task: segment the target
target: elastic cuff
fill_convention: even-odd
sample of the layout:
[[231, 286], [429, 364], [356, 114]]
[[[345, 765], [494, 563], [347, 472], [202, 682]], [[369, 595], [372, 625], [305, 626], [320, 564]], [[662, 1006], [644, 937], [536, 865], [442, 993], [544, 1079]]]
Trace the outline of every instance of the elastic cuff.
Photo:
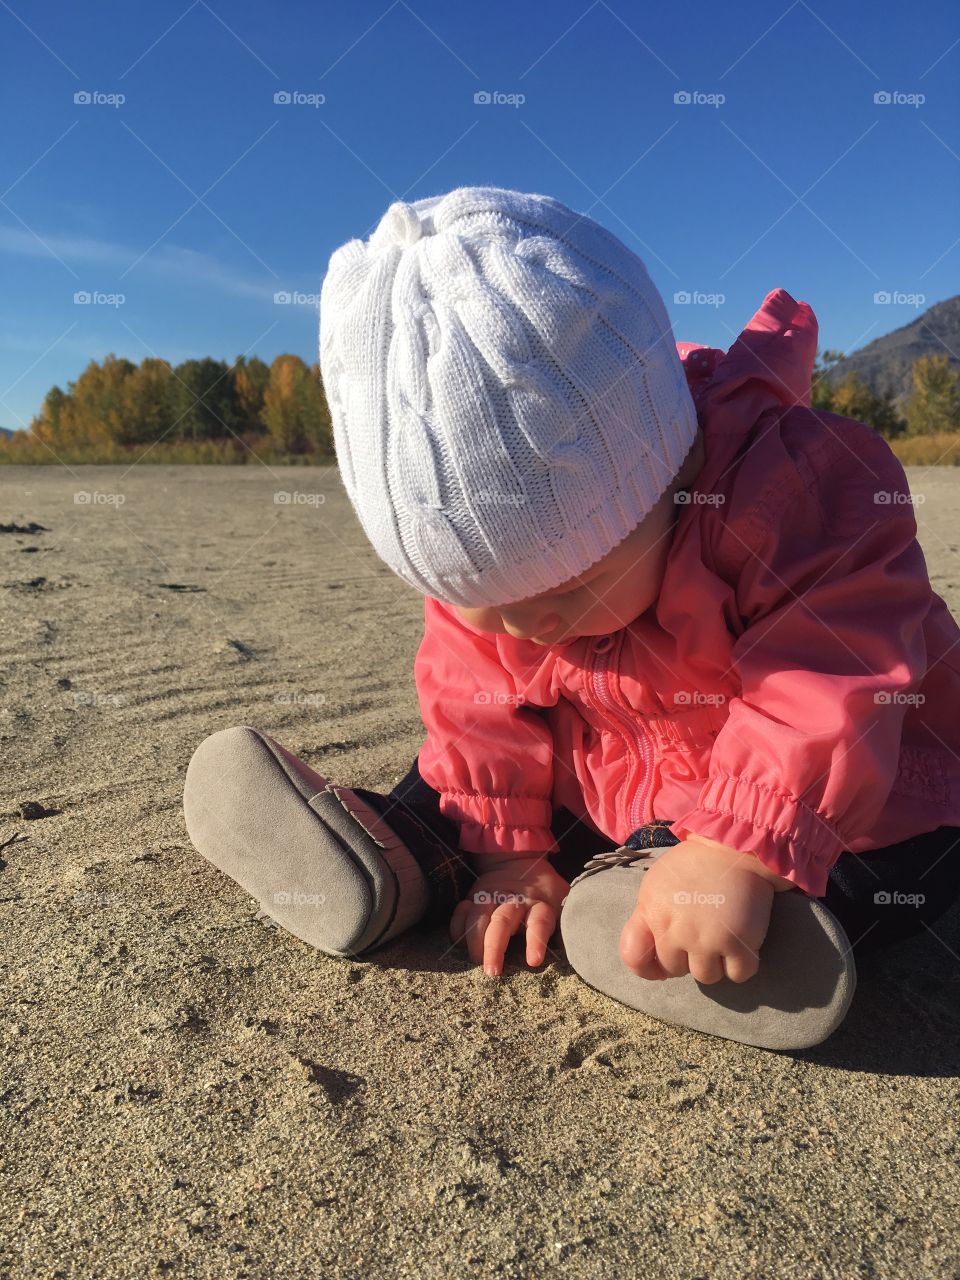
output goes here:
[[831, 823], [795, 797], [748, 779], [721, 774], [710, 777], [704, 785], [696, 807], [676, 819], [672, 829], [682, 839], [688, 834], [699, 834], [756, 856], [774, 873], [791, 881], [812, 896], [821, 897], [826, 891], [829, 871], [845, 847], [843, 839]]
[[552, 853], [560, 848], [550, 827], [492, 827], [466, 822], [460, 828], [460, 847], [464, 852], [485, 854], [526, 855], [533, 853]]
[[486, 853], [523, 853], [553, 851], [557, 846], [551, 827], [553, 813], [550, 801], [539, 797], [517, 796], [494, 796], [462, 791], [442, 791], [440, 795], [440, 810], [445, 817], [458, 824], [460, 830], [459, 847], [467, 852]]

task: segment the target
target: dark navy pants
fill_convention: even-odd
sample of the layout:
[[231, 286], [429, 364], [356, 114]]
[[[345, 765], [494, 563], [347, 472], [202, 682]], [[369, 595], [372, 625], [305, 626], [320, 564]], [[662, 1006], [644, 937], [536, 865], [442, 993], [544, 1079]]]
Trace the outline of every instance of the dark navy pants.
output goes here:
[[[947, 910], [960, 895], [960, 828], [946, 826], [861, 855], [843, 851], [831, 870], [822, 900], [843, 925], [856, 954], [864, 954], [887, 944], [921, 933]], [[465, 854], [458, 849], [458, 826], [440, 813], [440, 794], [423, 781], [416, 758], [405, 778], [387, 795], [360, 788], [353, 789], [387, 819], [426, 872], [433, 890], [431, 907], [425, 922], [428, 926], [448, 919], [456, 903], [468, 894], [474, 877]], [[553, 811], [552, 829], [559, 847], [548, 859], [561, 876], [572, 880], [591, 856], [616, 848], [615, 842], [599, 834], [564, 808]], [[677, 844], [667, 822], [660, 820], [637, 829], [624, 843], [631, 848]]]

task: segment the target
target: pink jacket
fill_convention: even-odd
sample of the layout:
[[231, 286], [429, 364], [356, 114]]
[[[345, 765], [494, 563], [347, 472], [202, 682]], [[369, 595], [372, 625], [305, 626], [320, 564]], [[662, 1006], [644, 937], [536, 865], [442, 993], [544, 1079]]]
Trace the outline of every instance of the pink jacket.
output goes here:
[[706, 465], [679, 514], [659, 601], [630, 625], [605, 637], [585, 637], [551, 647], [471, 628], [436, 598], [425, 598], [425, 633], [415, 661], [415, 677], [427, 736], [419, 758], [422, 777], [440, 792], [442, 813], [459, 824], [461, 849], [473, 852], [549, 852], [557, 848], [550, 826], [553, 808], [563, 806], [617, 843], [653, 817], [673, 820], [675, 834], [697, 833], [756, 855], [769, 867], [815, 896], [824, 894], [829, 870], [842, 851], [866, 852], [960, 820], [960, 631], [942, 599], [931, 590], [904, 471], [884, 440], [865, 424], [808, 407], [819, 326], [810, 306], [774, 289], [728, 352], [678, 343], [704, 435]]

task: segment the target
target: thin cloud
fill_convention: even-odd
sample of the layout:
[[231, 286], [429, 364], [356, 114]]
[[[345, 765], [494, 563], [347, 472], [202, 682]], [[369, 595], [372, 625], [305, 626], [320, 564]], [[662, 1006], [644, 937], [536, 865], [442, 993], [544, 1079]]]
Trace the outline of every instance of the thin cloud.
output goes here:
[[[115, 333], [98, 334], [84, 330], [81, 336], [60, 338], [53, 351], [81, 356], [89, 360], [102, 360], [105, 355], [97, 353], [111, 353], [119, 357], [125, 357], [135, 363], [150, 355], [129, 338], [121, 338]], [[0, 330], [0, 350], [10, 353], [22, 353], [28, 355], [37, 355], [50, 345], [49, 335], [34, 335]], [[196, 350], [181, 348], [169, 348], [165, 345], [157, 355], [175, 365], [197, 356]]]
[[[176, 245], [162, 244], [140, 261], [121, 291], [131, 294], [135, 292], [136, 275], [140, 273], [169, 280], [171, 276], [213, 288], [224, 293], [272, 303], [277, 286], [250, 279], [226, 267], [206, 254]], [[51, 252], [73, 265], [84, 264], [126, 268], [137, 259], [140, 250], [86, 236], [47, 234], [39, 231], [36, 236], [24, 227], [0, 226], [0, 253], [33, 258], [51, 258]]]

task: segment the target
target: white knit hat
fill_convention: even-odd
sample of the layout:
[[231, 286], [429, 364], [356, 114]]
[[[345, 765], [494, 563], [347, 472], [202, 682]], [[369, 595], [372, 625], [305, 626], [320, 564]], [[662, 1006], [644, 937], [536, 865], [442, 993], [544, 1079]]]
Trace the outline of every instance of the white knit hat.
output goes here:
[[392, 204], [368, 240], [352, 239], [331, 254], [320, 297], [320, 363], [342, 480], [370, 542], [390, 568], [424, 594], [464, 607], [507, 604], [550, 590], [588, 569], [634, 530], [678, 473], [697, 433], [697, 419], [664, 304], [642, 261], [608, 230], [550, 197], [493, 187], [460, 187], [443, 196]]

